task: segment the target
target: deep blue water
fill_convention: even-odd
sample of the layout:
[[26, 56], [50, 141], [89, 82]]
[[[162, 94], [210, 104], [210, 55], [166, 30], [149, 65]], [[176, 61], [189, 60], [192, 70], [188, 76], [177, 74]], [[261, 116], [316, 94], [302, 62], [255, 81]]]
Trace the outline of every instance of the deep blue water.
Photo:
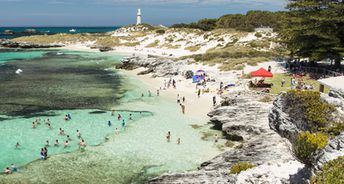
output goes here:
[[34, 29], [38, 32], [49, 34], [64, 33], [72, 33], [70, 32], [71, 28], [77, 30], [73, 33], [71, 34], [80, 33], [101, 33], [113, 31], [121, 27], [117, 26], [114, 26], [112, 27], [0, 27], [0, 39], [3, 38], [12, 38], [21, 36], [25, 36], [26, 35], [16, 34], [12, 35], [4, 34], [2, 33], [6, 30], [10, 30], [16, 33], [24, 32], [25, 30], [30, 29]]

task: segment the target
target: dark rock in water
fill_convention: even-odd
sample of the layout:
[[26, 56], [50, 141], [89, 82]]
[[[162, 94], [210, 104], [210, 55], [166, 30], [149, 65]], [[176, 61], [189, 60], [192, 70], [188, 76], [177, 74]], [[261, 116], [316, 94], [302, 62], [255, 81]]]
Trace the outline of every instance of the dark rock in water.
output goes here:
[[100, 47], [99, 50], [101, 52], [106, 52], [111, 51], [114, 49], [111, 47]]
[[107, 111], [103, 111], [99, 110], [100, 111], [92, 111], [88, 113], [90, 114], [102, 114], [107, 113]]
[[154, 71], [151, 67], [150, 69], [145, 70], [138, 73], [137, 75], [145, 75], [153, 72]]
[[8, 40], [0, 40], [0, 46], [10, 48], [42, 48], [53, 48], [62, 47], [65, 45], [59, 44], [43, 44], [31, 43], [19, 42], [15, 42]]

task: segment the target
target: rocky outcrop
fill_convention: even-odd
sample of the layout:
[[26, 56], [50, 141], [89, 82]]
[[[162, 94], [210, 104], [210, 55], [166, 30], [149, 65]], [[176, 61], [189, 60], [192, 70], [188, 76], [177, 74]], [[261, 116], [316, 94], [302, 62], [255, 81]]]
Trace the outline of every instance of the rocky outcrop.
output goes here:
[[65, 46], [61, 44], [44, 44], [32, 43], [20, 42], [16, 42], [8, 40], [0, 40], [0, 46], [8, 48], [52, 48], [61, 47]]
[[[269, 128], [268, 120], [269, 106], [270, 105], [256, 101], [261, 97], [257, 94], [246, 91], [238, 93], [230, 94], [224, 97], [225, 99], [221, 104], [208, 114], [211, 118], [211, 123], [222, 130], [227, 138], [237, 137], [241, 146], [229, 150], [209, 161], [205, 162], [200, 166], [198, 171], [179, 173], [173, 173], [165, 174], [159, 177], [152, 179], [149, 183], [244, 183], [302, 183], [303, 178], [308, 178], [299, 172], [305, 166], [293, 158], [290, 150], [290, 144], [287, 140], [280, 137], [279, 135]], [[239, 162], [248, 162], [256, 165], [257, 167], [248, 170], [236, 175], [229, 173], [231, 166]]]
[[[290, 140], [291, 144], [295, 141], [296, 137], [300, 131], [307, 131], [304, 121], [297, 117], [290, 117], [286, 110], [285, 104], [286, 96], [282, 93], [276, 98], [270, 111], [269, 118], [269, 123], [270, 127], [282, 136]], [[322, 165], [331, 160], [335, 159], [339, 156], [344, 156], [344, 131], [341, 134], [331, 139], [325, 148], [316, 153], [313, 158], [311, 166], [315, 171], [321, 169]], [[321, 99], [337, 107], [338, 111], [340, 111], [336, 115], [337, 118], [342, 118], [343, 115], [341, 111], [343, 107], [344, 101], [344, 96], [342, 91], [335, 90], [331, 90], [330, 95], [322, 94]]]
[[187, 62], [183, 60], [179, 61], [174, 61], [170, 59], [161, 58], [153, 57], [129, 57], [131, 58], [126, 58], [122, 60], [122, 63], [117, 65], [116, 68], [121, 69], [125, 69], [130, 70], [135, 69], [139, 67], [143, 67], [147, 69], [141, 73], [140, 71], [140, 75], [143, 75], [151, 73], [153, 74], [153, 77], [160, 77], [173, 76], [184, 73], [183, 67], [186, 63]]

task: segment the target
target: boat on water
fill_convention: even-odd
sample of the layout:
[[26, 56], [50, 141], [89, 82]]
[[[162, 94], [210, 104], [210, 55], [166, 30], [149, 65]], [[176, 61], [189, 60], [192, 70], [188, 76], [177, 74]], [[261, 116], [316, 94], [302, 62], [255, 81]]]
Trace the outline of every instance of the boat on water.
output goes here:
[[76, 29], [70, 29], [69, 32], [71, 33], [75, 33], [76, 31]]
[[56, 56], [57, 55], [63, 55], [63, 53], [61, 52], [57, 52]]

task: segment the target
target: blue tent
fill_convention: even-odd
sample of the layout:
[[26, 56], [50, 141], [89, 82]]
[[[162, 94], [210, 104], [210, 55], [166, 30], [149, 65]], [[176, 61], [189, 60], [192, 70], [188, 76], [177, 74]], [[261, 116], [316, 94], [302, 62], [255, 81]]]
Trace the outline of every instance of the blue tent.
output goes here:
[[191, 78], [193, 79], [193, 83], [197, 83], [201, 82], [204, 78], [204, 76], [196, 75], [195, 75]]

